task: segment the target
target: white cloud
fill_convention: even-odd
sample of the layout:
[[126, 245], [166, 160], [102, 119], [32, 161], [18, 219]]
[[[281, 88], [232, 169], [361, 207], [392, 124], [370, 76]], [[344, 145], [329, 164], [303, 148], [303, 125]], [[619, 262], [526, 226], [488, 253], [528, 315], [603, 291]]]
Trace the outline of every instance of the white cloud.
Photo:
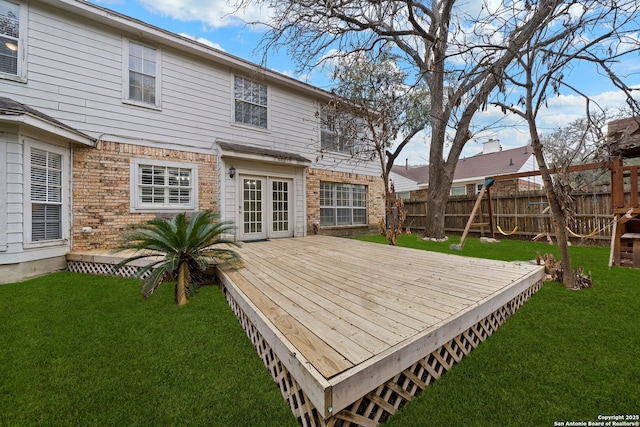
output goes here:
[[269, 16], [268, 9], [257, 6], [251, 2], [247, 8], [237, 9], [231, 1], [221, 0], [138, 0], [148, 11], [182, 21], [200, 21], [210, 29], [233, 26], [240, 26], [247, 22], [262, 22], [267, 21]]
[[[503, 115], [498, 107], [490, 107], [485, 111], [477, 113], [473, 121], [473, 127], [478, 130], [483, 129], [476, 134], [475, 139], [467, 144], [463, 151], [463, 156], [470, 156], [478, 153], [481, 149], [480, 143], [490, 138], [495, 138], [499, 139], [504, 149], [514, 148], [528, 144], [530, 140], [528, 128], [524, 120], [513, 114]], [[583, 97], [576, 95], [560, 95], [549, 99], [547, 108], [540, 111], [537, 120], [538, 130], [540, 134], [550, 133], [557, 128], [566, 125], [571, 122], [586, 116], [586, 102]], [[614, 109], [626, 106], [626, 96], [620, 91], [606, 91], [591, 97], [600, 107]]]
[[188, 38], [205, 45], [218, 50], [223, 51], [225, 51], [224, 50], [221, 45], [220, 45], [205, 38], [199, 37], [197, 35], [193, 35], [184, 33], [180, 33], [181, 36]]

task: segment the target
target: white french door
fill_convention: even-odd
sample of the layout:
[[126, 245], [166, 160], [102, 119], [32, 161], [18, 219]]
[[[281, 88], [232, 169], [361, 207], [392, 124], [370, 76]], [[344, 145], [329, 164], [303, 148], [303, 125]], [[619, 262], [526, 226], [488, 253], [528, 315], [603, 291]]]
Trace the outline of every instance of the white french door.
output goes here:
[[292, 180], [266, 177], [240, 175], [241, 190], [240, 219], [240, 240], [258, 240], [262, 239], [293, 236], [292, 211]]

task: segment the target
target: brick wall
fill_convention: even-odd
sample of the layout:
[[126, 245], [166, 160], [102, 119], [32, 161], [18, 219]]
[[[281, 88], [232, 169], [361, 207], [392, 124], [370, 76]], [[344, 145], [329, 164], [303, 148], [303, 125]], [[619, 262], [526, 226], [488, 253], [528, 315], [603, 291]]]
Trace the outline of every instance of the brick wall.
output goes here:
[[[73, 186], [72, 190], [73, 206], [73, 222], [72, 226], [73, 246], [72, 250], [79, 250], [116, 247], [121, 236], [132, 225], [141, 223], [158, 215], [154, 213], [130, 213], [130, 158], [137, 158], [194, 163], [198, 163], [198, 186], [199, 210], [217, 210], [217, 157], [212, 155], [100, 141], [97, 148], [79, 147], [74, 148], [73, 167]], [[92, 227], [92, 232], [82, 233], [82, 227]]]
[[[308, 168], [306, 175], [307, 197], [307, 233], [347, 237], [352, 236], [379, 233], [379, 221], [384, 218], [384, 186], [381, 177], [350, 173]], [[320, 181], [339, 183], [359, 184], [367, 186], [368, 208], [368, 225], [358, 226], [345, 226], [319, 227], [314, 225], [320, 223]]]

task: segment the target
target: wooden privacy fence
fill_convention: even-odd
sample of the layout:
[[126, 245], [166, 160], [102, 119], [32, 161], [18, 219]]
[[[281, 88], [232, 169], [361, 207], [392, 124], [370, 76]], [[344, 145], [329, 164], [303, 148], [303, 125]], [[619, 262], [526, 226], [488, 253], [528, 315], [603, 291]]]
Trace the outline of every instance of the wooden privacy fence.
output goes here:
[[[508, 194], [500, 193], [491, 195], [495, 226], [499, 226], [507, 233], [511, 232], [517, 225], [518, 229], [512, 236], [531, 238], [543, 232], [554, 233], [546, 197], [543, 191], [533, 191]], [[588, 235], [598, 228], [599, 232], [589, 238], [604, 243], [610, 241], [613, 216], [612, 211], [611, 196], [609, 192], [592, 193], [576, 192], [571, 195], [573, 199], [572, 208], [575, 222], [569, 226], [573, 232], [580, 235]], [[461, 233], [464, 229], [478, 195], [449, 197], [445, 217], [445, 232]], [[424, 230], [426, 218], [426, 202], [422, 200], [405, 200], [404, 205], [407, 211], [405, 226], [414, 231]], [[475, 222], [488, 222], [488, 203], [486, 197], [482, 200], [481, 211], [477, 216]], [[488, 227], [474, 228], [469, 232], [487, 236], [492, 235]], [[496, 238], [503, 237], [500, 233], [496, 231]]]

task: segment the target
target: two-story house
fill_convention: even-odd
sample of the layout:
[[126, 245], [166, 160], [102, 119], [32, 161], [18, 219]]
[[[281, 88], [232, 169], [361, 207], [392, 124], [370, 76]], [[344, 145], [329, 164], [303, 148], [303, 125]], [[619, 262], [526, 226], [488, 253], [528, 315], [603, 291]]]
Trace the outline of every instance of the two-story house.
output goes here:
[[370, 232], [383, 216], [383, 192], [377, 162], [355, 161], [338, 142], [330, 127], [320, 121], [322, 108], [332, 97], [328, 92], [140, 21], [81, 0], [0, 0], [0, 251], [0, 281], [7, 282], [63, 268], [67, 251], [114, 247], [127, 228], [154, 217], [211, 209], [237, 225], [236, 239], [243, 240], [301, 236], [314, 232], [338, 234]]

